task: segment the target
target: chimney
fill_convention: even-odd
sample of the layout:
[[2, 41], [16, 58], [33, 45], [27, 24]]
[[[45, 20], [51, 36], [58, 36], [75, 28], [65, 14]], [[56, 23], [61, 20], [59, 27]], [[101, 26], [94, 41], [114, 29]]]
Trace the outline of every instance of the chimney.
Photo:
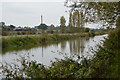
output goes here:
[[41, 14], [41, 24], [43, 24], [43, 18]]

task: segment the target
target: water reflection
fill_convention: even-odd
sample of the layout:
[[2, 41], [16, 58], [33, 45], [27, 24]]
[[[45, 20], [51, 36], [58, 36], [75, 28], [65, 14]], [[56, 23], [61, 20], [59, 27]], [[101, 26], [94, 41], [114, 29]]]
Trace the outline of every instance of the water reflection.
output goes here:
[[50, 65], [50, 61], [52, 60], [53, 61], [56, 59], [54, 58], [64, 59], [65, 56], [68, 56], [69, 57], [77, 55], [82, 56], [82, 55], [86, 56], [90, 56], [93, 54], [89, 52], [89, 48], [92, 47], [95, 49], [96, 48], [95, 46], [101, 41], [99, 40], [104, 40], [104, 37], [108, 35], [103, 35], [101, 36], [96, 36], [93, 38], [84, 37], [72, 40], [64, 41], [63, 41], [59, 43], [54, 44], [46, 46], [40, 46], [26, 50], [22, 50], [14, 51], [6, 52], [5, 54], [1, 55], [0, 53], [0, 56], [2, 56], [2, 61], [5, 61], [9, 63], [15, 63], [15, 59], [19, 58], [19, 55], [27, 55], [28, 52], [29, 54], [29, 56], [31, 60], [34, 60], [38, 62], [39, 63], [43, 63], [45, 65]]
[[77, 55], [81, 55], [79, 54], [83, 53], [85, 46], [86, 43], [88, 42], [89, 38], [85, 37], [87, 38], [81, 38], [71, 41], [73, 40], [69, 41], [70, 52], [70, 56]]
[[66, 47], [66, 43], [68, 42], [64, 41], [60, 43], [61, 47], [61, 50], [64, 51]]

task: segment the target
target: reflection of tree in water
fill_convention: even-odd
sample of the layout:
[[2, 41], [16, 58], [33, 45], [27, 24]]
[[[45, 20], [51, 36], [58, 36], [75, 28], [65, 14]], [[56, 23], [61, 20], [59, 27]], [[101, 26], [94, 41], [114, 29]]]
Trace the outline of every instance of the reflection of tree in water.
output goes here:
[[53, 46], [58, 47], [59, 43], [57, 43]]
[[76, 40], [73, 40], [69, 41], [70, 51], [71, 56], [76, 55], [81, 55], [79, 54], [83, 53], [85, 46], [86, 42], [90, 39], [88, 38], [80, 38]]
[[61, 49], [63, 52], [66, 47], [66, 41], [62, 41], [61, 44]]
[[72, 57], [73, 53], [72, 55], [73, 51], [72, 41], [70, 39], [69, 43], [70, 49], [70, 54]]

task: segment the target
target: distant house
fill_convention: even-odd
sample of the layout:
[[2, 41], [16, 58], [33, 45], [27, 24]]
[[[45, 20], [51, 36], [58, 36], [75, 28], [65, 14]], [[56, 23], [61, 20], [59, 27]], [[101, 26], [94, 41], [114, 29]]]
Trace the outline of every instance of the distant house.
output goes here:
[[33, 31], [34, 30], [35, 31], [37, 29], [33, 28], [24, 28], [19, 27], [12, 29], [15, 31]]
[[14, 28], [13, 31], [22, 31], [22, 28]]
[[[60, 30], [60, 26], [56, 26], [56, 27], [53, 25], [47, 26], [49, 25], [43, 24], [41, 24], [38, 26], [33, 27], [38, 30]], [[67, 29], [68, 29], [68, 28], [67, 27]]]

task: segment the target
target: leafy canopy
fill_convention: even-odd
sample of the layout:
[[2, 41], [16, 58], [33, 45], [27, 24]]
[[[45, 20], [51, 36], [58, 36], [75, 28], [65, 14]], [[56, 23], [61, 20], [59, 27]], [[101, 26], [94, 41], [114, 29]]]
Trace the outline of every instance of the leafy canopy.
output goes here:
[[66, 0], [65, 5], [66, 6], [72, 10], [70, 11], [73, 11], [78, 10], [83, 12], [84, 14], [84, 20], [87, 22], [97, 22], [102, 21], [104, 22], [104, 26], [105, 25], [111, 26], [109, 25], [115, 25], [117, 17], [118, 16], [120, 15], [120, 1], [118, 2], [100, 2], [97, 0], [95, 1], [97, 2], [86, 2], [88, 1], [84, 2], [85, 0], [82, 1], [82, 2], [74, 0]]

